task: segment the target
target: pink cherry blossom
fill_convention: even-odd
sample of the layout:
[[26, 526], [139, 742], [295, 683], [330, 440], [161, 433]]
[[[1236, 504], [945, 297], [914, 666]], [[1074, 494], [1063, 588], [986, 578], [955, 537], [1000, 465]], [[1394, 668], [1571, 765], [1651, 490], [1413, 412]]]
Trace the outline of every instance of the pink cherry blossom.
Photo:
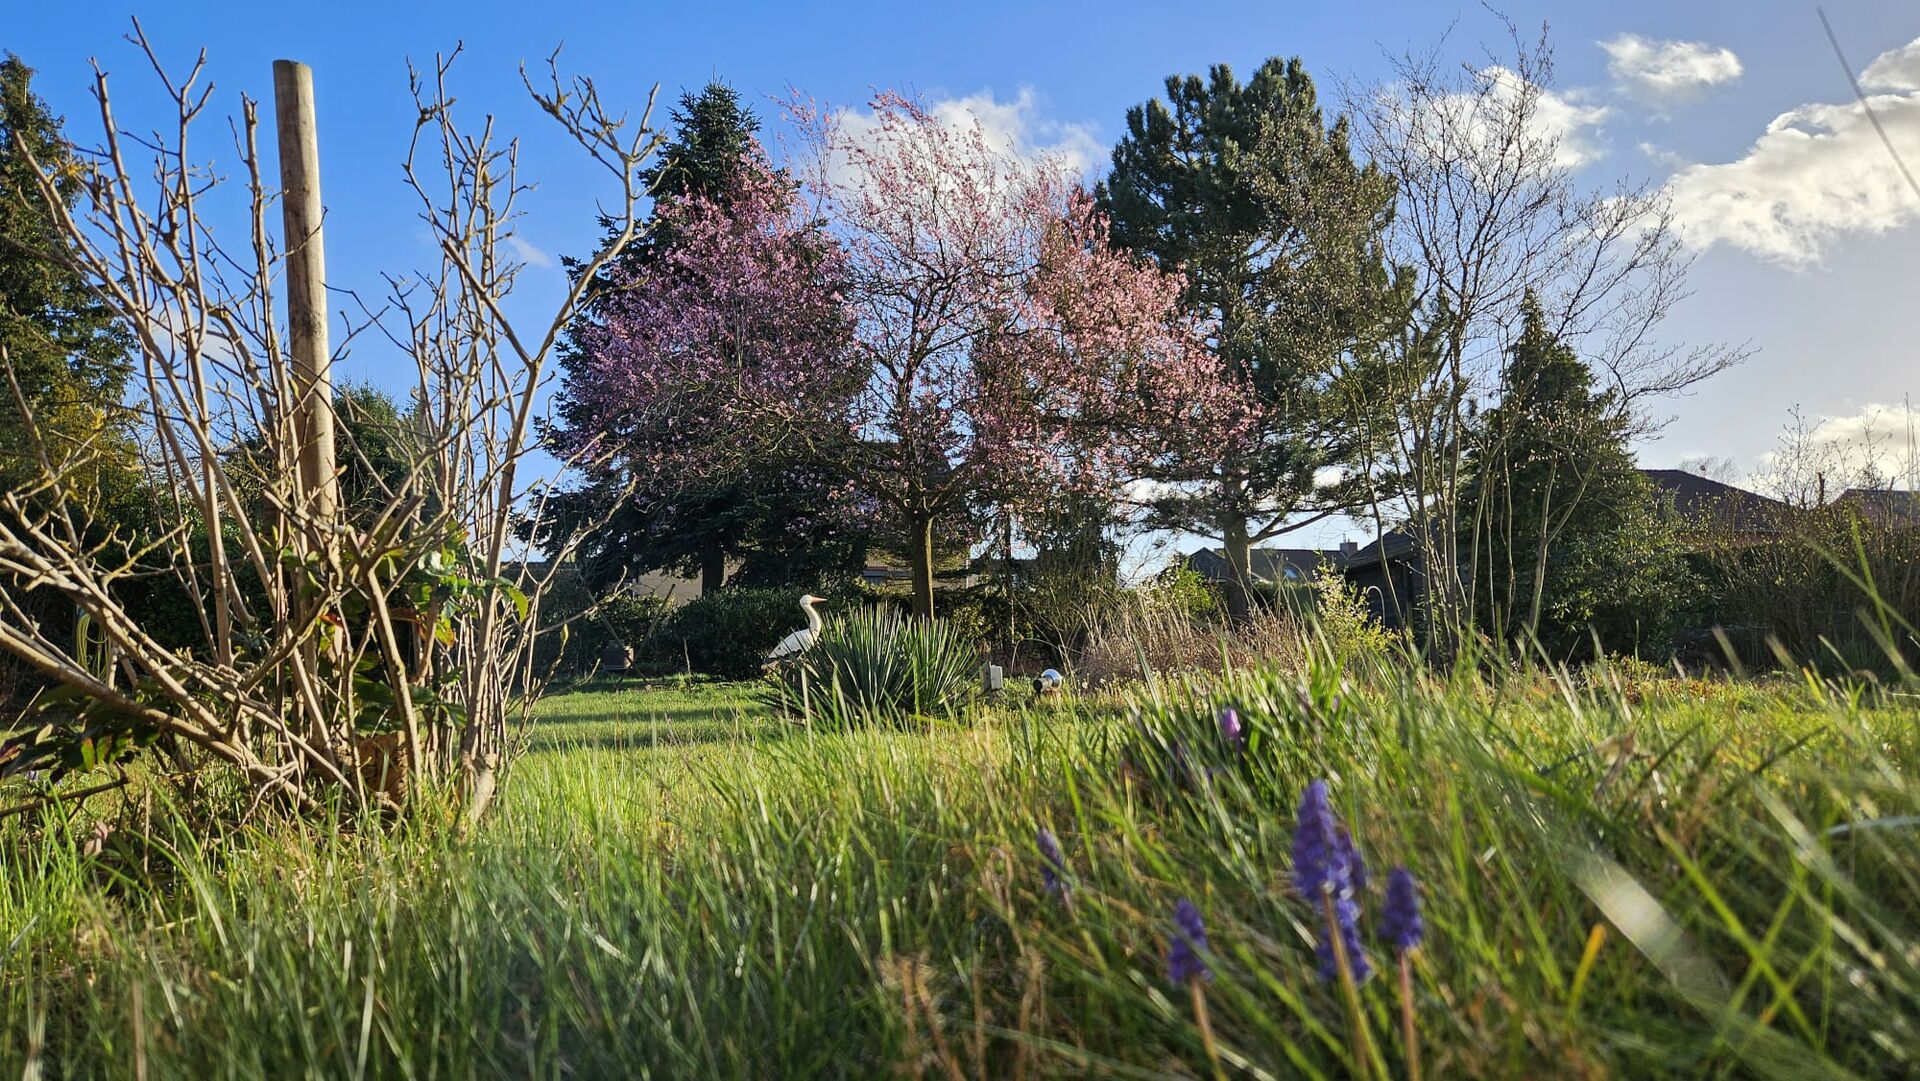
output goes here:
[[869, 452], [868, 480], [875, 498], [904, 524], [924, 530], [929, 519], [988, 501], [1031, 503], [1068, 488], [1110, 488], [1188, 442], [1234, 439], [1246, 410], [1233, 391], [1214, 380], [1203, 327], [1179, 314], [1179, 279], [1109, 247], [1107, 224], [1059, 162], [1026, 160], [992, 144], [978, 125], [950, 125], [899, 94], [882, 93], [871, 102], [871, 122], [796, 100], [789, 110], [814, 150], [801, 175], [847, 253], [848, 299], [866, 380], [853, 412]]
[[689, 197], [661, 207], [658, 218], [668, 238], [649, 258], [616, 265], [606, 273], [594, 301], [593, 320], [573, 335], [582, 359], [565, 386], [563, 449], [590, 457], [616, 457], [631, 467], [673, 472], [688, 479], [723, 472], [757, 449], [817, 432], [845, 431], [847, 405], [861, 383], [850, 335], [852, 323], [844, 302], [847, 264], [843, 252], [797, 211], [791, 182], [754, 154], [745, 159], [737, 185], [722, 200]]

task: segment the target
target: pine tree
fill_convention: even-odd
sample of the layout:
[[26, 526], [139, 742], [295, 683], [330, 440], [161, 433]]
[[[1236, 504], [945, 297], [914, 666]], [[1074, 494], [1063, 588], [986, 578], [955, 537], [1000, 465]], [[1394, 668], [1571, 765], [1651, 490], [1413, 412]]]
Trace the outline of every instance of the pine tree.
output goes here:
[[1325, 478], [1364, 455], [1356, 411], [1381, 403], [1376, 346], [1403, 327], [1411, 301], [1403, 277], [1388, 266], [1382, 237], [1394, 209], [1393, 182], [1352, 158], [1345, 118], [1326, 126], [1312, 81], [1299, 61], [1271, 59], [1243, 85], [1226, 65], [1213, 66], [1208, 76], [1169, 77], [1166, 96], [1133, 108], [1097, 198], [1112, 219], [1114, 241], [1186, 276], [1185, 305], [1218, 327], [1212, 342], [1220, 380], [1244, 390], [1255, 402], [1256, 421], [1246, 439], [1220, 442], [1214, 455], [1179, 462], [1163, 479], [1178, 485], [1155, 509], [1158, 524], [1219, 538], [1236, 573], [1228, 597], [1235, 616], [1245, 615], [1251, 594], [1247, 573], [1250, 547], [1310, 518], [1357, 506], [1360, 468], [1347, 468], [1347, 482], [1326, 486]]
[[1536, 641], [1558, 657], [1581, 651], [1597, 636], [1605, 650], [1623, 650], [1659, 643], [1683, 589], [1685, 571], [1675, 539], [1630, 451], [1628, 418], [1611, 392], [1595, 390], [1591, 369], [1548, 328], [1538, 302], [1529, 294], [1523, 305], [1523, 329], [1509, 350], [1498, 403], [1482, 414], [1461, 490], [1462, 553], [1470, 553], [1470, 592], [1481, 629], [1499, 641]]
[[[152, 526], [132, 431], [132, 415], [122, 402], [130, 370], [130, 335], [80, 275], [63, 263], [53, 216], [39, 178], [51, 176], [54, 193], [69, 208], [80, 197], [81, 172], [62, 132], [61, 122], [31, 90], [32, 68], [10, 53], [0, 63], [0, 340], [7, 362], [0, 370], [0, 488], [23, 495], [25, 517], [63, 516], [84, 544], [113, 547], [122, 555], [136, 548], [138, 535]], [[73, 606], [50, 588], [23, 589], [20, 583], [0, 579], [0, 590], [53, 634], [72, 624]], [[42, 684], [38, 675], [16, 672], [10, 660], [0, 664], [0, 699]], [[4, 377], [8, 375], [20, 387], [18, 400]]]
[[[32, 68], [11, 53], [0, 64], [0, 337], [31, 414], [31, 423], [46, 439], [47, 450], [57, 456], [87, 446], [100, 450], [101, 439], [126, 425], [121, 400], [129, 373], [129, 336], [110, 310], [91, 293], [84, 278], [60, 262], [52, 211], [44, 198], [35, 173], [51, 177], [58, 197], [70, 207], [80, 195], [81, 174], [61, 131], [61, 122], [31, 90]], [[0, 398], [0, 477], [18, 479], [30, 450], [28, 423], [9, 392]], [[124, 441], [112, 450], [128, 452]]]
[[676, 137], [652, 166], [641, 174], [657, 200], [702, 196], [710, 199], [724, 197], [738, 177], [741, 160], [757, 150], [755, 139], [761, 127], [757, 117], [741, 104], [736, 90], [715, 79], [698, 93], [684, 92], [671, 118], [676, 128]]

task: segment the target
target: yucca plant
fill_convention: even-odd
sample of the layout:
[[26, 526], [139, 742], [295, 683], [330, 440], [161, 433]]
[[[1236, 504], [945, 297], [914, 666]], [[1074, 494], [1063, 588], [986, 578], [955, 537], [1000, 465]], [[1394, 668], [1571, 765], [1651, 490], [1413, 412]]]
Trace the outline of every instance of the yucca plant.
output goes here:
[[832, 621], [811, 648], [774, 674], [773, 699], [786, 712], [844, 727], [896, 722], [911, 716], [950, 715], [969, 698], [979, 660], [975, 643], [945, 621], [910, 619], [890, 608], [875, 606]]

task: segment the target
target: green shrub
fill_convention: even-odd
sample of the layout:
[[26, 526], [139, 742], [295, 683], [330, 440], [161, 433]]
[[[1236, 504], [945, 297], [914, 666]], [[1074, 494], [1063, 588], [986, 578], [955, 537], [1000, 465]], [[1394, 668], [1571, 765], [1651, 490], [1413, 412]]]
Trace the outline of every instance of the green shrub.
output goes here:
[[1705, 586], [1686, 622], [1701, 629], [1681, 658], [1690, 665], [1726, 663], [1725, 648], [1703, 629], [1719, 627], [1742, 664], [1772, 666], [1782, 655], [1828, 672], [1867, 670], [1889, 678], [1920, 664], [1920, 642], [1908, 629], [1920, 625], [1920, 526], [1891, 516], [1862, 516], [1843, 504], [1798, 510], [1784, 516], [1777, 531], [1756, 540], [1723, 528], [1706, 531], [1692, 560]]
[[1148, 582], [1140, 587], [1141, 591], [1151, 592], [1164, 607], [1181, 612], [1193, 618], [1207, 618], [1217, 615], [1223, 608], [1220, 588], [1182, 560], [1175, 558]]
[[1359, 587], [1331, 568], [1323, 566], [1312, 582], [1312, 621], [1321, 641], [1335, 661], [1344, 662], [1360, 656], [1377, 656], [1385, 653], [1395, 637], [1375, 619]]
[[1007, 633], [1006, 604], [984, 591], [970, 591], [966, 594], [953, 598], [939, 612], [939, 619], [967, 642], [978, 642], [991, 640], [997, 635], [1003, 639]]
[[640, 650], [651, 642], [665, 621], [671, 617], [673, 610], [667, 598], [653, 595], [621, 595], [604, 601], [600, 608], [600, 619], [614, 641]]
[[798, 603], [799, 594], [790, 590], [766, 589], [729, 589], [702, 596], [675, 610], [662, 626], [655, 643], [663, 661], [691, 667], [694, 671], [728, 679], [750, 679], [759, 673], [764, 657], [783, 637], [805, 624]]
[[970, 698], [980, 662], [976, 641], [945, 620], [913, 620], [888, 607], [867, 608], [830, 622], [812, 647], [778, 674], [773, 693], [774, 701], [789, 711], [807, 711], [812, 717], [847, 727], [898, 720], [913, 715], [950, 715]]

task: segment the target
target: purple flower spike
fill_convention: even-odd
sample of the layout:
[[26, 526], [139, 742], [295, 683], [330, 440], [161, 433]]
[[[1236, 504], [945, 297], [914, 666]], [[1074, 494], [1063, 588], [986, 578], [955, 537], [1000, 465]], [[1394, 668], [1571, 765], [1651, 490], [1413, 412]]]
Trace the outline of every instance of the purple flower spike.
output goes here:
[[1414, 875], [1404, 867], [1396, 867], [1388, 874], [1385, 904], [1381, 918], [1381, 935], [1398, 950], [1405, 951], [1419, 946], [1424, 939], [1424, 928], [1417, 882]]
[[1340, 857], [1346, 864], [1350, 886], [1355, 894], [1365, 893], [1369, 880], [1366, 865], [1353, 840], [1350, 830], [1343, 824], [1339, 824], [1335, 827]]
[[1321, 893], [1331, 890], [1337, 895], [1348, 890], [1350, 886], [1339, 838], [1339, 827], [1330, 804], [1325, 780], [1315, 780], [1308, 785], [1301, 799], [1292, 850], [1295, 887], [1317, 909]]
[[[1366, 982], [1372, 971], [1364, 953], [1358, 927], [1359, 905], [1350, 895], [1333, 900], [1334, 919], [1355, 984]], [[1330, 938], [1323, 934], [1316, 948], [1319, 976], [1330, 983], [1339, 979], [1337, 959]]]
[[1293, 844], [1294, 884], [1317, 915], [1324, 917], [1329, 898], [1332, 906], [1332, 926], [1321, 936], [1317, 951], [1321, 976], [1331, 981], [1339, 976], [1331, 935], [1339, 934], [1355, 982], [1363, 981], [1372, 971], [1362, 952], [1358, 928], [1359, 906], [1355, 897], [1357, 876], [1363, 883], [1365, 875], [1349, 833], [1333, 813], [1324, 779], [1310, 783], [1301, 798]]
[[1043, 860], [1042, 871], [1045, 889], [1056, 896], [1065, 898], [1070, 888], [1065, 880], [1066, 864], [1056, 839], [1050, 830], [1044, 828], [1038, 831], [1037, 846]]
[[1169, 981], [1177, 986], [1185, 985], [1195, 979], [1210, 980], [1213, 974], [1201, 959], [1200, 952], [1209, 949], [1204, 924], [1199, 912], [1190, 899], [1182, 898], [1177, 903], [1174, 913], [1174, 930], [1168, 947], [1167, 960]]
[[1236, 710], [1229, 706], [1220, 711], [1218, 722], [1221, 733], [1226, 742], [1236, 750], [1243, 750], [1246, 742], [1245, 734]]

